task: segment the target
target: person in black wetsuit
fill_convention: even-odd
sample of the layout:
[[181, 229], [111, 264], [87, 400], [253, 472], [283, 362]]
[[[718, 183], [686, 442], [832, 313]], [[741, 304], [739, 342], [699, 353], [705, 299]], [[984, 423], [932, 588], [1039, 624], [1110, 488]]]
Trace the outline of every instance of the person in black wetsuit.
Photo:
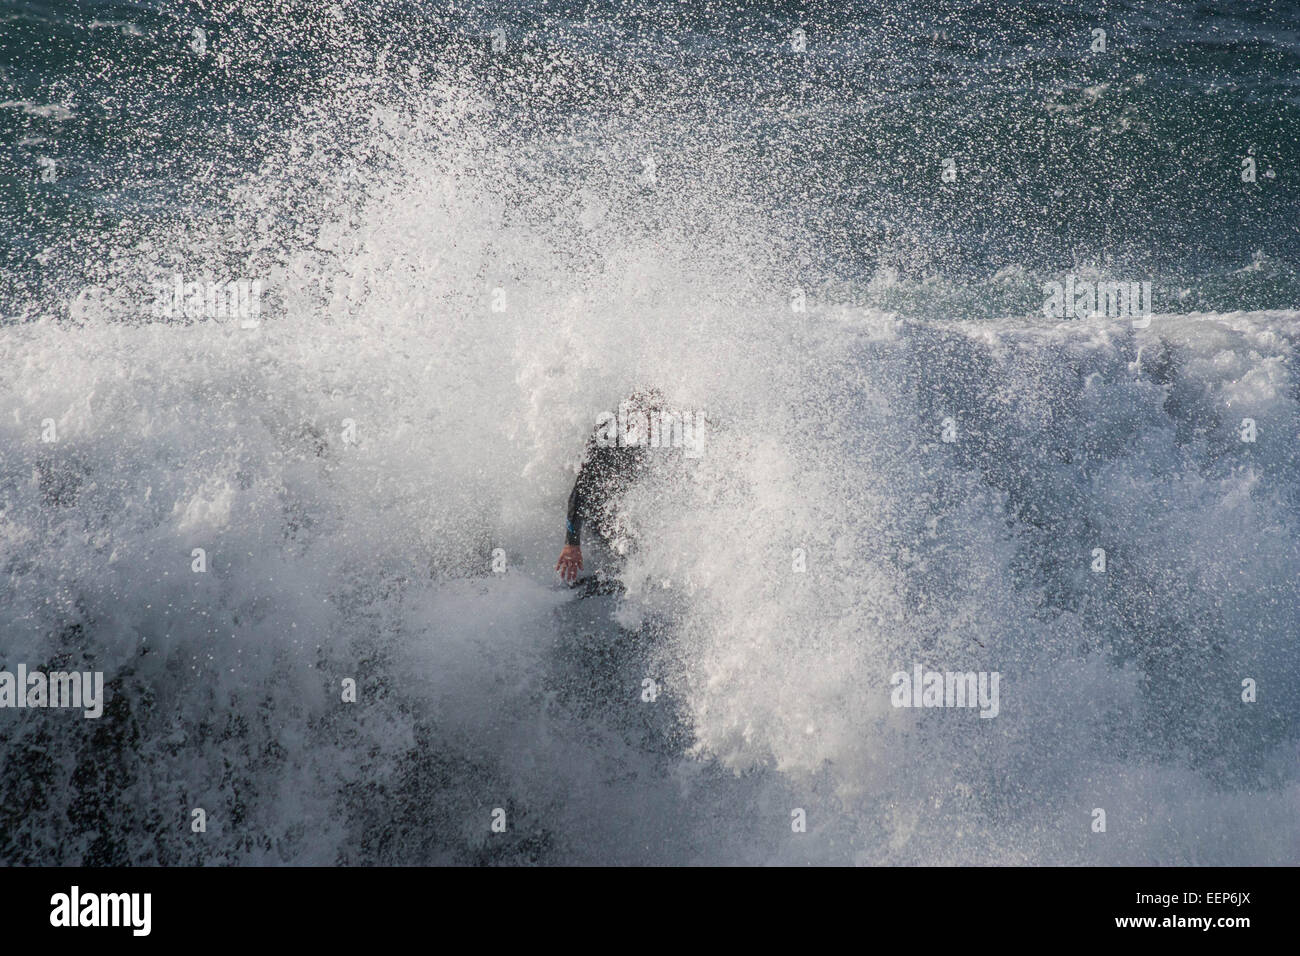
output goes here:
[[611, 513], [612, 504], [631, 484], [644, 462], [644, 451], [639, 448], [617, 447], [601, 447], [593, 435], [588, 441], [586, 452], [568, 500], [566, 519], [565, 544], [555, 568], [563, 580], [573, 584], [582, 568], [581, 535], [585, 523], [590, 525], [608, 544], [615, 536], [614, 517]]
[[[677, 432], [665, 425], [665, 413], [670, 414], [659, 391], [652, 388], [638, 391], [621, 405], [617, 416], [604, 415], [587, 443], [583, 461], [568, 499], [565, 542], [555, 569], [566, 583], [574, 583], [583, 567], [581, 536], [584, 525], [589, 526], [616, 551], [615, 542], [622, 537], [615, 512], [618, 500], [644, 471], [653, 451], [680, 446], [683, 433], [682, 423], [685, 418], [687, 443], [702, 441], [703, 417], [697, 414], [694, 423], [686, 416], [676, 416]], [[650, 433], [657, 433], [651, 448]]]

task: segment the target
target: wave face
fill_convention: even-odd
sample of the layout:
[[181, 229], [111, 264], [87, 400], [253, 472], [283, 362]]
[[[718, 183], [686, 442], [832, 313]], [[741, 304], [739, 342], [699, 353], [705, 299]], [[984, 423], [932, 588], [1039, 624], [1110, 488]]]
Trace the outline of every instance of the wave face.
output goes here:
[[[1147, 3], [1115, 14], [1085, 5], [800, 6], [766, 14], [520, 3], [501, 8], [382, 3], [337, 16], [317, 5], [217, 5], [199, 22], [181, 6], [86, 3], [75, 14], [37, 3], [5, 6], [0, 133], [18, 157], [0, 182], [5, 264], [0, 343], [0, 669], [103, 671], [105, 714], [0, 708], [0, 860], [8, 864], [1292, 864], [1299, 862], [1300, 324], [1295, 192], [1284, 158], [1296, 126], [1294, 16], [1241, 3], [1213, 15]], [[638, 533], [620, 597], [576, 600], [552, 581], [566, 495], [595, 417], [645, 383], [709, 417], [705, 454], [635, 486], [621, 516]], [[1148, 322], [1043, 317], [1043, 282], [1151, 280], [1157, 314]], [[895, 673], [997, 672], [999, 710], [894, 707]], [[258, 283], [256, 314], [166, 313], [175, 276], [187, 284]], [[1109, 58], [1086, 53], [1095, 25], [1108, 26]], [[46, 36], [77, 56], [21, 53]], [[1242, 156], [1258, 158], [1258, 180], [1241, 180]]]

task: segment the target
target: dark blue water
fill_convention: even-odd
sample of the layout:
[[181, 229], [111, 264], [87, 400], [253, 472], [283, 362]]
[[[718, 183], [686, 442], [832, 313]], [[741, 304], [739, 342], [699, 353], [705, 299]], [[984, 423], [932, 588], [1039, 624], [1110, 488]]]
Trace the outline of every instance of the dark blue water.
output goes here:
[[[888, 304], [926, 315], [965, 317], [1035, 310], [1042, 299], [1036, 284], [992, 280], [1007, 268], [1033, 275], [1092, 269], [1155, 281], [1161, 306], [1176, 311], [1288, 307], [1298, 300], [1296, 155], [1299, 10], [1291, 3], [768, 3], [744, 10], [681, 3], [349, 4], [334, 15], [323, 5], [141, 3], [6, 3], [0, 53], [0, 140], [6, 144], [0, 182], [6, 316], [58, 311], [60, 298], [111, 271], [99, 247], [104, 235], [220, 202], [222, 191], [275, 152], [304, 109], [336, 109], [349, 88], [401, 100], [403, 85], [468, 70], [499, 108], [499, 135], [528, 138], [674, 120], [675, 142], [654, 141], [661, 175], [672, 176], [678, 153], [713, 149], [744, 159], [749, 197], [800, 237], [814, 283], [827, 289], [860, 281], [883, 267], [898, 271]], [[505, 50], [493, 55], [491, 30], [504, 30]], [[956, 182], [942, 181], [943, 160], [955, 162]], [[1256, 164], [1255, 182], [1241, 181], [1245, 158]], [[806, 31], [804, 52], [791, 49], [795, 29]], [[1093, 52], [1095, 29], [1105, 30], [1105, 52]], [[54, 161], [55, 182], [42, 182], [46, 161]]]

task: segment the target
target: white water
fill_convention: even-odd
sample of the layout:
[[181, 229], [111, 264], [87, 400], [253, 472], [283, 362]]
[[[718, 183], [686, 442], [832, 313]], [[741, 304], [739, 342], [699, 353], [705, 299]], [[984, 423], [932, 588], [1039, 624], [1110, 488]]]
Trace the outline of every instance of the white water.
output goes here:
[[[499, 137], [488, 109], [456, 87], [442, 87], [407, 118], [376, 108], [356, 166], [324, 156], [306, 124], [292, 162], [268, 168], [229, 201], [236, 217], [114, 248], [117, 280], [69, 297], [71, 316], [0, 331], [0, 563], [8, 579], [0, 608], [5, 664], [46, 665], [60, 653], [106, 671], [117, 708], [100, 726], [68, 714], [0, 713], [5, 779], [49, 773], [48, 806], [7, 818], [5, 859], [264, 862], [1297, 863], [1298, 586], [1296, 313], [1160, 316], [1144, 331], [1113, 322], [925, 324], [825, 301], [793, 315], [800, 243], [733, 198], [734, 167], [683, 147], [653, 186], [636, 182], [647, 134], [608, 130], [572, 155]], [[648, 658], [605, 682], [593, 662], [620, 631], [552, 585], [571, 473], [594, 417], [646, 381], [717, 419], [703, 463], [682, 479], [644, 486], [627, 503], [642, 537], [618, 620], [644, 629]], [[214, 281], [227, 273], [231, 247], [268, 292], [261, 326], [139, 323], [141, 287], [176, 268]], [[1001, 714], [891, 708], [889, 676], [913, 665], [1002, 673]], [[661, 741], [674, 700], [691, 747], [683, 754]], [[663, 683], [659, 704], [639, 700], [642, 676]], [[340, 680], [358, 679], [360, 703], [340, 703]], [[191, 808], [207, 809], [209, 833], [188, 832]], [[1241, 417], [1258, 421], [1257, 443], [1236, 440]], [[509, 832], [489, 833], [493, 807], [507, 809]], [[1108, 574], [1089, 572], [1094, 547], [1108, 550]], [[1240, 701], [1242, 678], [1259, 681], [1259, 702]], [[808, 834], [791, 833], [791, 809], [807, 810]], [[946, 416], [958, 422], [957, 443], [938, 441]], [[508, 573], [490, 574], [493, 548], [506, 551]], [[206, 549], [208, 572], [192, 573], [192, 548]], [[1107, 833], [1089, 832], [1096, 807], [1107, 810]], [[793, 549], [805, 549], [807, 572], [792, 572]], [[54, 419], [58, 441], [42, 443], [43, 420]]]

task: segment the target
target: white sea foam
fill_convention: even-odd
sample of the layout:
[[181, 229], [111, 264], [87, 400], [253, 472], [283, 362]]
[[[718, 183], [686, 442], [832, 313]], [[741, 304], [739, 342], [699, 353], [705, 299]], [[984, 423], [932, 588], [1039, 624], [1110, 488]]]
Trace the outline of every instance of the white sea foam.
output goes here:
[[77, 114], [65, 104], [40, 104], [27, 100], [8, 100], [0, 103], [0, 109], [18, 109], [28, 115], [49, 119], [62, 122], [72, 118]]

